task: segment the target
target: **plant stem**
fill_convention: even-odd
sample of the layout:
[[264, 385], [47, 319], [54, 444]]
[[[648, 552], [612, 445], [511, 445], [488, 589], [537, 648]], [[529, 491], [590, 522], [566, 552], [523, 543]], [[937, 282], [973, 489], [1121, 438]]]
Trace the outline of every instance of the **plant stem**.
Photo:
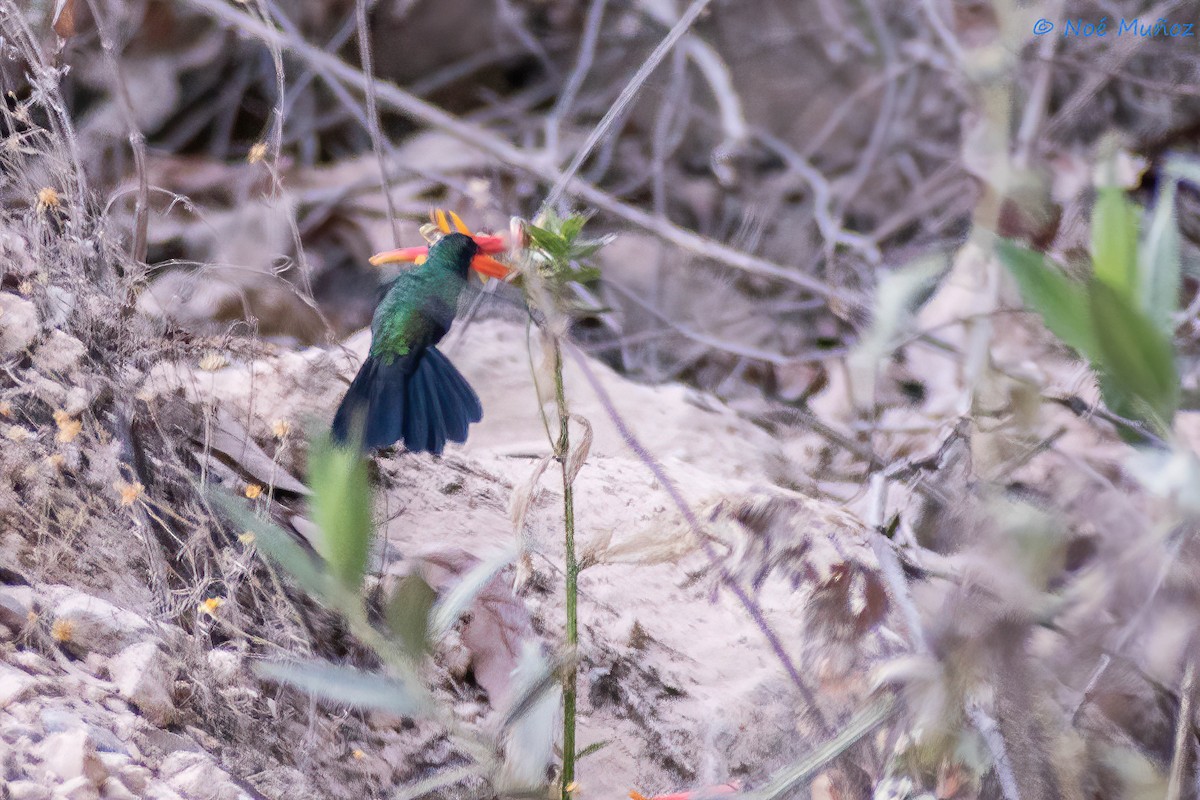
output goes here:
[[574, 781], [575, 752], [577, 663], [575, 657], [578, 641], [577, 618], [577, 583], [579, 568], [576, 560], [572, 479], [569, 473], [569, 415], [564, 388], [562, 351], [560, 343], [556, 337], [553, 342], [556, 401], [559, 420], [559, 435], [555, 453], [562, 469], [565, 535], [566, 613], [566, 642], [568, 654], [563, 690], [563, 763], [561, 783], [561, 800], [570, 800], [570, 789]]

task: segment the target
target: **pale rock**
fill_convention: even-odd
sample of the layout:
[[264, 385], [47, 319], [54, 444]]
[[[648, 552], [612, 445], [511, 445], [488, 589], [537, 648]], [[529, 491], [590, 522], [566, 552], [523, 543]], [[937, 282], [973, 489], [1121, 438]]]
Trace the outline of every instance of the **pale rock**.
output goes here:
[[223, 685], [228, 685], [236, 683], [241, 669], [242, 661], [241, 654], [233, 651], [221, 649], [215, 649], [208, 652], [207, 657], [208, 664], [217, 682]]
[[76, 338], [55, 328], [41, 345], [37, 347], [33, 356], [33, 363], [39, 369], [46, 372], [65, 374], [75, 368], [86, 352], [85, 346]]
[[50, 790], [39, 783], [32, 781], [20, 780], [7, 783], [8, 796], [13, 800], [49, 800], [51, 796]]
[[93, 652], [112, 656], [134, 643], [148, 638], [152, 633], [150, 623], [140, 616], [101, 599], [65, 586], [46, 587], [47, 608], [52, 609], [53, 625], [65, 638], [62, 643], [78, 655]]
[[146, 800], [190, 800], [190, 798], [185, 798], [174, 790], [160, 783], [155, 783], [144, 790], [142, 797]]
[[20, 700], [39, 682], [38, 678], [18, 669], [0, 663], [0, 709], [4, 709], [12, 703]]
[[112, 776], [120, 774], [121, 770], [130, 764], [131, 760], [129, 756], [120, 752], [112, 752], [100, 750], [98, 755], [108, 775]]
[[85, 776], [79, 776], [63, 783], [54, 789], [52, 797], [56, 800], [100, 800], [100, 793], [97, 785]]
[[241, 800], [244, 794], [241, 789], [229, 780], [229, 776], [214, 763], [206, 754], [193, 752], [177, 752], [165, 758], [160, 768], [160, 775], [171, 789], [175, 790], [187, 800]]
[[110, 777], [104, 781], [100, 789], [101, 797], [107, 800], [137, 800], [138, 796], [132, 791], [121, 781], [114, 777]]
[[[75, 729], [53, 734], [44, 740], [39, 748], [41, 757], [47, 769], [61, 780], [71, 782], [81, 779], [94, 789], [106, 778], [106, 770], [96, 751], [94, 742], [85, 728]], [[61, 786], [55, 793], [63, 791]]]
[[7, 659], [13, 664], [33, 674], [48, 676], [56, 674], [48, 659], [30, 650], [20, 650], [7, 655]]
[[168, 726], [176, 717], [176, 710], [171, 694], [174, 681], [174, 668], [170, 665], [167, 657], [153, 640], [133, 645], [127, 648], [109, 662], [108, 671], [121, 696], [127, 699], [152, 723], [160, 727]]
[[0, 589], [0, 625], [6, 626], [15, 632], [21, 630], [29, 620], [29, 616], [33, 608], [33, 601], [32, 588], [25, 586], [12, 586]]
[[131, 763], [121, 768], [117, 775], [121, 783], [131, 791], [139, 795], [145, 792], [151, 780], [152, 775], [150, 770], [144, 766]]
[[76, 296], [74, 292], [61, 286], [51, 284], [45, 289], [47, 316], [45, 322], [48, 327], [59, 328], [65, 326], [74, 312], [76, 305]]
[[31, 302], [11, 293], [0, 293], [0, 356], [7, 356], [21, 353], [28, 347], [38, 333], [39, 323], [36, 306]]

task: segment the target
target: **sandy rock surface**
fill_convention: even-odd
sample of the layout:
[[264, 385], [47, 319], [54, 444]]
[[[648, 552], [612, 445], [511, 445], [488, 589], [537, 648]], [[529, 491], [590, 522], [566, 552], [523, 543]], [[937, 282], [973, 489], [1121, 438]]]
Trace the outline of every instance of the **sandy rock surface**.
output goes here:
[[[587, 566], [580, 579], [580, 746], [601, 746], [579, 765], [580, 798], [624, 797], [632, 788], [648, 794], [734, 780], [787, 764], [818, 734], [804, 700], [743, 603], [718, 581], [711, 557], [735, 570], [773, 563], [780, 542], [807, 565], [812, 581], [837, 581], [837, 564], [873, 568], [860, 521], [845, 512], [778, 487], [801, 474], [772, 436], [711, 398], [678, 386], [640, 387], [592, 360], [589, 365], [642, 445], [662, 463], [669, 488], [631, 451], [576, 364], [568, 360], [567, 388], [572, 410], [591, 427], [591, 451], [575, 483], [578, 549]], [[20, 755], [9, 761], [7, 779], [32, 798], [37, 784], [61, 796], [233, 798], [248, 796], [384, 796], [386, 788], [428, 776], [453, 760], [438, 732], [405, 720], [327, 712], [329, 724], [301, 730], [287, 721], [275, 690], [251, 678], [240, 647], [214, 646], [152, 619], [154, 609], [59, 586], [0, 587], [9, 638], [0, 653], [0, 737]], [[486, 319], [448, 337], [446, 351], [478, 390], [486, 412], [467, 444], [438, 458], [422, 454], [387, 454], [379, 459], [380, 564], [384, 582], [418, 569], [437, 588], [450, 585], [475, 562], [520, 541], [525, 555], [487, 590], [471, 618], [440, 644], [434, 659], [453, 684], [478, 687], [450, 691], [458, 717], [485, 726], [496, 697], [503, 696], [523, 640], [552, 650], [562, 637], [561, 475], [554, 463], [538, 471], [549, 452], [533, 375], [548, 379], [536, 341], [531, 359], [523, 326]], [[141, 397], [157, 404], [182, 396], [217, 430], [227, 431], [223, 454], [246, 483], [268, 469], [273, 483], [300, 486], [302, 448], [290, 446], [308, 422], [327, 423], [369, 340], [360, 333], [343, 350], [286, 352], [247, 363], [162, 364], [146, 378]], [[797, 576], [762, 570], [753, 599], [790, 658], [797, 661], [810, 630], [805, 609], [812, 596]], [[233, 755], [195, 715], [210, 695], [230, 714], [241, 708], [270, 730], [249, 751]], [[864, 665], [835, 661], [796, 665], [833, 715], [863, 689]], [[14, 624], [30, 605], [56, 622], [65, 654], [55, 660]], [[312, 741], [309, 763], [273, 763], [272, 738]], [[679, 512], [671, 489], [703, 520], [709, 553]], [[325, 784], [313, 783], [310, 770], [333, 762], [339, 771]], [[318, 788], [340, 778], [346, 794]], [[854, 603], [871, 605], [860, 585]]]

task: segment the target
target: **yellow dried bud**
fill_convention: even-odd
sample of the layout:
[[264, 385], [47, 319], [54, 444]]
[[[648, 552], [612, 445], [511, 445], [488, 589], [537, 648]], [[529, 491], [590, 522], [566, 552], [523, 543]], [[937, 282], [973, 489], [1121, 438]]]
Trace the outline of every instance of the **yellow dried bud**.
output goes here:
[[205, 371], [214, 372], [219, 370], [227, 366], [229, 362], [225, 357], [217, 353], [209, 353], [202, 358], [199, 363], [200, 369]]
[[70, 620], [64, 619], [56, 619], [51, 627], [51, 637], [56, 641], [62, 643], [69, 642], [73, 636], [74, 630], [74, 625]]
[[73, 441], [81, 431], [82, 427], [81, 421], [74, 418], [64, 410], [56, 410], [53, 415], [54, 420], [58, 429], [57, 440], [60, 443], [69, 443]]
[[122, 506], [131, 506], [141, 497], [144, 492], [144, 486], [139, 482], [130, 483], [125, 481], [119, 481], [114, 484], [114, 488], [120, 493], [120, 502]]
[[225, 603], [223, 598], [217, 597], [213, 597], [205, 600], [198, 607], [199, 612], [215, 618], [217, 610]]
[[58, 191], [51, 187], [44, 187], [38, 191], [37, 196], [36, 209], [39, 214], [51, 208], [56, 208], [61, 205], [61, 201]]

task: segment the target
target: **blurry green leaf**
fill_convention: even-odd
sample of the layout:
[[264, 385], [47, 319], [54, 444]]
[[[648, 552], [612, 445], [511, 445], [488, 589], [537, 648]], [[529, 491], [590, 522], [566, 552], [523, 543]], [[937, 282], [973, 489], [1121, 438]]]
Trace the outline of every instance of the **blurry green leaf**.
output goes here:
[[323, 553], [334, 573], [348, 589], [357, 590], [367, 567], [372, 533], [372, 501], [366, 462], [356, 448], [338, 447], [326, 436], [314, 442], [309, 457], [309, 481], [314, 493], [311, 503], [313, 520], [321, 530], [324, 544]]
[[880, 361], [890, 355], [900, 334], [909, 326], [914, 312], [929, 295], [949, 265], [945, 254], [934, 254], [883, 275], [876, 290], [873, 320], [869, 329], [848, 360], [855, 403], [861, 408], [869, 407], [875, 400], [875, 381]]
[[1096, 327], [1099, 350], [1097, 363], [1120, 391], [1143, 402], [1150, 413], [1137, 415], [1150, 422], [1168, 426], [1178, 406], [1180, 387], [1171, 340], [1141, 312], [1135, 308], [1107, 284], [1095, 280], [1090, 286], [1089, 296]]
[[1177, 154], [1169, 157], [1166, 164], [1165, 171], [1166, 175], [1172, 178], [1190, 183], [1196, 186], [1200, 186], [1200, 159]]
[[385, 616], [389, 629], [400, 641], [405, 651], [414, 658], [422, 654], [426, 648], [430, 612], [437, 595], [420, 575], [414, 573], [406, 576], [399, 582], [388, 601], [385, 611]]
[[1150, 215], [1140, 254], [1142, 307], [1160, 330], [1169, 335], [1173, 333], [1172, 315], [1178, 306], [1181, 275], [1181, 241], [1177, 223], [1175, 201], [1177, 185], [1175, 181], [1164, 176], [1160, 180], [1160, 186], [1154, 209]]
[[253, 534], [255, 546], [295, 580], [298, 586], [312, 597], [330, 602], [331, 596], [329, 580], [318, 561], [284, 530], [253, 513], [242, 500], [220, 491], [210, 491], [209, 496], [232, 520], [237, 527]]
[[436, 641], [446, 634], [457, 622], [460, 616], [464, 613], [481, 590], [494, 578], [497, 573], [511, 563], [517, 554], [515, 546], [509, 546], [481, 562], [463, 576], [461, 580], [435, 604], [430, 614], [429, 637], [431, 641]]
[[1005, 239], [997, 243], [997, 254], [1017, 282], [1024, 302], [1041, 316], [1046, 327], [1066, 344], [1089, 358], [1094, 359], [1099, 350], [1085, 286], [1072, 280], [1047, 261], [1044, 256]]
[[1103, 186], [1097, 190], [1097, 196], [1092, 218], [1092, 253], [1095, 277], [1131, 304], [1135, 302], [1140, 290], [1137, 269], [1137, 247], [1138, 217], [1136, 208], [1128, 199], [1121, 188], [1114, 186]]
[[893, 696], [885, 694], [875, 699], [840, 725], [838, 732], [833, 738], [811, 750], [799, 760], [775, 772], [764, 786], [742, 796], [756, 800], [777, 800], [781, 798], [797, 796], [797, 787], [812, 779], [819, 770], [839, 756], [855, 743], [869, 734], [897, 711], [897, 702]]
[[289, 684], [317, 697], [358, 708], [378, 710], [402, 716], [419, 716], [429, 705], [429, 698], [424, 688], [414, 681], [404, 681], [322, 661], [306, 662], [264, 662], [256, 665], [255, 670], [261, 678]]
[[525, 640], [517, 666], [513, 672], [513, 701], [504, 716], [504, 760], [502, 770], [502, 785], [514, 789], [534, 788], [545, 783], [546, 769], [551, 760], [558, 733], [558, 712], [561, 696], [561, 685], [555, 668], [541, 654], [539, 644]]

